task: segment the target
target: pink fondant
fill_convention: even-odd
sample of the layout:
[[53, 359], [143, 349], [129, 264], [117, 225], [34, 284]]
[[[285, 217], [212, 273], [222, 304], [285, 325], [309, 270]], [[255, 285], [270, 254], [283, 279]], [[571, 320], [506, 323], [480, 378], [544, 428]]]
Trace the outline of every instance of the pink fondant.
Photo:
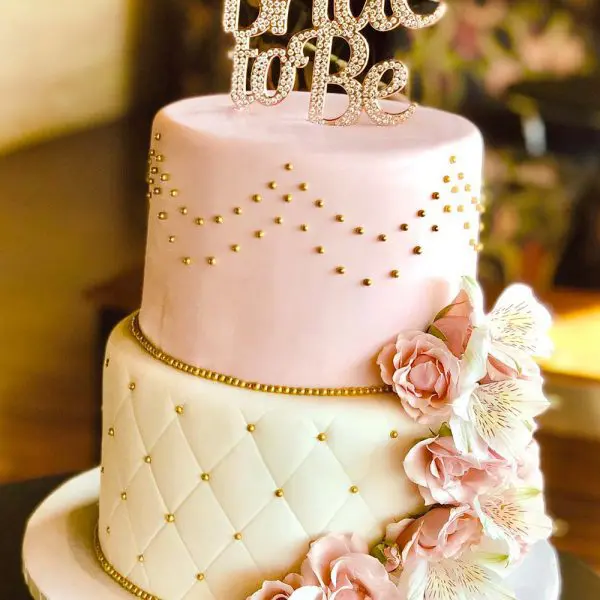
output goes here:
[[[475, 274], [477, 254], [469, 242], [478, 232], [478, 214], [470, 199], [478, 196], [481, 182], [482, 140], [475, 126], [460, 117], [420, 107], [411, 121], [397, 128], [379, 128], [364, 120], [354, 128], [318, 127], [306, 121], [308, 96], [296, 92], [285, 104], [269, 109], [256, 105], [246, 112], [234, 111], [225, 95], [181, 101], [162, 110], [155, 120], [153, 147], [165, 160], [151, 163], [171, 178], [150, 201], [150, 220], [141, 324], [146, 335], [166, 352], [189, 363], [252, 381], [295, 386], [345, 386], [381, 384], [376, 355], [401, 330], [426, 328], [440, 308], [448, 304], [457, 293], [461, 275]], [[346, 101], [342, 96], [334, 96], [331, 105]], [[156, 218], [160, 210], [169, 213], [166, 220]], [[263, 196], [260, 204], [252, 201], [254, 193]], [[206, 221], [201, 227], [193, 222], [198, 216]], [[346, 267], [343, 275], [335, 273], [337, 265]], [[289, 204], [282, 199], [285, 193], [294, 196]], [[325, 201], [322, 209], [314, 205], [317, 198]], [[254, 235], [259, 229], [266, 233], [261, 240]], [[364, 227], [364, 235], [355, 234], [355, 227]], [[222, 225], [213, 221], [218, 214], [224, 218]], [[279, 215], [285, 220], [280, 226], [273, 221]], [[277, 190], [268, 189], [271, 181], [277, 181]], [[234, 207], [241, 207], [244, 214], [234, 215]], [[308, 183], [308, 191], [300, 191], [299, 184]], [[231, 251], [232, 244], [240, 244], [240, 252]], [[414, 247], [421, 246], [422, 255], [414, 254]], [[337, 214], [344, 215], [344, 223], [336, 221]], [[190, 266], [183, 263], [184, 256], [192, 259]], [[178, 189], [177, 197], [170, 196], [170, 189]], [[454, 207], [450, 213], [444, 211], [445, 204]], [[206, 259], [216, 257], [213, 267]], [[389, 275], [398, 269], [398, 279]], [[409, 231], [399, 229], [406, 222]], [[283, 168], [292, 162], [293, 170]]]

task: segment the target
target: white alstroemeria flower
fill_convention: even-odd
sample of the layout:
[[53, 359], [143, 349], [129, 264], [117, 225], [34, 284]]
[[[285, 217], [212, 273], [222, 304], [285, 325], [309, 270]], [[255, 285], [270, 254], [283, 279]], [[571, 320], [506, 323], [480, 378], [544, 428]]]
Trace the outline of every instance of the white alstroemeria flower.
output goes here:
[[508, 488], [477, 497], [474, 506], [476, 512], [481, 522], [486, 536], [492, 540], [505, 542], [507, 546], [509, 562], [517, 560], [535, 543], [549, 538], [552, 533], [552, 521], [545, 511], [543, 495], [540, 490], [524, 488], [522, 489]]

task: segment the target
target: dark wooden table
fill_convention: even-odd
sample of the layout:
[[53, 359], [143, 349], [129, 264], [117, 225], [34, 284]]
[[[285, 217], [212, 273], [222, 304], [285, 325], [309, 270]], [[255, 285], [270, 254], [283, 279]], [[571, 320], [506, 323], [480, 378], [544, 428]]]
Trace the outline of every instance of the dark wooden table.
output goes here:
[[[37, 506], [49, 493], [63, 482], [69, 476], [57, 476], [8, 485], [0, 486], [0, 514], [2, 518], [2, 533], [0, 537], [0, 563], [1, 567], [0, 584], [0, 599], [15, 600], [31, 600], [23, 581], [21, 571], [21, 544], [27, 519]], [[600, 578], [581, 562], [570, 554], [560, 553], [560, 559], [563, 582], [563, 593], [560, 600], [600, 600]]]

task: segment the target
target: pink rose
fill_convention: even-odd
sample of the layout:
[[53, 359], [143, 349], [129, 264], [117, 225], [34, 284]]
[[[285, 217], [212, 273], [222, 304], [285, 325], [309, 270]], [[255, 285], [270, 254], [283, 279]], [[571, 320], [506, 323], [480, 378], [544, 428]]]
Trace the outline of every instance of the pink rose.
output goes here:
[[480, 522], [468, 506], [459, 507], [444, 507], [434, 508], [418, 519], [406, 519], [388, 526], [386, 532], [386, 543], [391, 544], [397, 544], [402, 554], [402, 561], [405, 566], [410, 560], [423, 559], [434, 562], [459, 556], [466, 550], [480, 543], [482, 535], [482, 527]]
[[[287, 600], [294, 597], [294, 592], [303, 587], [303, 580], [301, 576], [296, 574], [290, 574], [285, 577], [283, 581], [265, 581], [260, 590], [251, 595], [247, 600]], [[311, 596], [315, 600], [320, 600], [322, 595], [317, 588], [316, 594]], [[304, 600], [307, 596], [303, 594]]]
[[479, 461], [467, 455], [462, 455], [457, 449], [452, 436], [444, 437], [437, 436], [423, 441], [414, 446], [407, 455], [404, 462], [405, 471], [408, 478], [419, 486], [419, 490], [426, 504], [472, 504], [475, 496], [499, 485], [508, 480], [512, 472], [510, 463], [490, 453], [489, 460]]
[[382, 378], [387, 385], [392, 385], [396, 393], [400, 398], [404, 409], [411, 418], [422, 424], [429, 424], [449, 416], [451, 411], [451, 403], [455, 399], [460, 368], [458, 360], [441, 340], [432, 335], [418, 331], [411, 331], [399, 335], [395, 343], [385, 347], [378, 356], [377, 363], [380, 367]]
[[304, 585], [318, 587], [322, 592], [324, 600], [339, 596], [341, 600], [401, 600], [399, 591], [392, 582], [384, 566], [375, 557], [368, 555], [368, 545], [357, 536], [330, 534], [313, 543], [301, 568]]
[[436, 330], [441, 333], [447, 346], [456, 357], [461, 358], [465, 351], [473, 329], [472, 316], [474, 312], [474, 308], [470, 301], [467, 292], [462, 289], [451, 304], [438, 313], [433, 322], [430, 331]]

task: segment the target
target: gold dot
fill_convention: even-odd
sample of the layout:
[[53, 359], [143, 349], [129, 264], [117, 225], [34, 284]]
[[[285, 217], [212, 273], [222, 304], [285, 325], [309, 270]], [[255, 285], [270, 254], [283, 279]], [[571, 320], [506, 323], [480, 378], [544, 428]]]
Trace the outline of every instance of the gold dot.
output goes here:
[[201, 476], [201, 480], [205, 482], [208, 482], [210, 479], [210, 474], [208, 473], [202, 473]]
[[472, 238], [471, 238], [469, 242], [469, 245], [473, 247], [477, 246], [476, 245], [476, 240]]
[[345, 221], [345, 219], [344, 215], [339, 214], [337, 215], [336, 216], [336, 221], [341, 223]]
[[287, 194], [283, 196], [283, 200], [286, 202], [292, 202], [293, 198], [294, 197], [290, 194]]
[[336, 267], [336, 272], [339, 274], [345, 274], [346, 272], [346, 268], [343, 266], [340, 266]]
[[472, 187], [471, 184], [466, 184], [464, 189], [465, 189], [466, 192], [470, 192], [472, 191]]
[[150, 191], [146, 193], [146, 197], [147, 199], [151, 199], [152, 198], [152, 194]]
[[109, 536], [111, 532], [111, 529], [108, 525], [106, 528], [106, 532]]
[[439, 226], [437, 225], [433, 225], [431, 228], [432, 232], [439, 232]]
[[426, 216], [426, 211], [422, 209], [417, 212], [417, 216], [422, 218]]
[[171, 198], [172, 197], [177, 197], [179, 195], [179, 191], [178, 189], [174, 189], [170, 191]]
[[266, 233], [262, 230], [259, 230], [255, 232], [255, 237], [260, 238], [258, 239], [264, 238], [265, 234]]
[[277, 182], [273, 181], [272, 181], [268, 183], [268, 187], [273, 190], [277, 189]]
[[390, 438], [395, 439], [397, 439], [399, 435], [398, 431], [394, 430], [393, 429], [390, 433]]
[[327, 434], [322, 432], [317, 435], [316, 438], [319, 442], [323, 442], [327, 440]]
[[443, 182], [445, 183], [449, 183], [451, 180], [450, 176], [446, 175], [445, 177], [444, 175]]
[[154, 184], [155, 181], [153, 177], [152, 179], [151, 177], [147, 179], [147, 183], [150, 185]]
[[255, 194], [252, 196], [252, 200], [257, 203], [260, 203], [262, 200], [262, 196], [259, 194]]
[[165, 182], [170, 180], [170, 174], [166, 173], [165, 173], [160, 176], [161, 181]]
[[325, 254], [325, 248], [323, 246], [319, 246], [316, 248], [316, 252], [319, 254]]
[[196, 576], [196, 580], [201, 582], [205, 580], [205, 574], [203, 573], [198, 573]]
[[145, 559], [144, 560], [144, 555], [139, 555], [137, 558], [137, 559], [139, 563], [143, 563]]
[[438, 192], [434, 192], [432, 195], [432, 199], [435, 200], [439, 200], [440, 198], [440, 193]]
[[115, 435], [115, 429], [112, 427], [111, 426], [108, 430], [108, 434], [110, 437], [114, 437]]
[[146, 464], [150, 464], [152, 463], [152, 459], [150, 455], [146, 455], [148, 456], [145, 456], [144, 461]]
[[214, 217], [214, 222], [218, 224], [222, 224], [224, 221], [223, 217], [220, 215], [218, 215]]
[[478, 198], [474, 196], [471, 199], [471, 204], [475, 205], [478, 204]]
[[156, 141], [160, 141], [162, 137], [162, 134], [160, 133], [156, 133], [154, 137], [154, 138]]
[[455, 194], [459, 192], [459, 190], [458, 186], [454, 186], [451, 188], [451, 192]]
[[284, 490], [280, 488], [275, 491], [275, 496], [279, 498], [282, 498], [284, 495]]
[[166, 212], [162, 211], [158, 213], [158, 219], [161, 220], [165, 220], [168, 218], [168, 214]]
[[129, 390], [134, 391], [136, 388], [136, 384], [133, 382], [131, 382], [128, 387], [129, 387]]
[[413, 249], [413, 253], [416, 255], [421, 255], [423, 252], [423, 250], [421, 246], [417, 246]]
[[174, 523], [175, 521], [175, 515], [171, 514], [166, 514], [165, 517], [165, 521], [168, 523]]
[[386, 234], [381, 234], [378, 236], [378, 240], [382, 242], [384, 242], [388, 239]]
[[444, 208], [444, 212], [447, 213], [451, 213], [452, 211], [452, 206], [450, 205], [445, 205]]
[[169, 243], [174, 243], [176, 241], [176, 237], [173, 235], [169, 236], [168, 239]]
[[308, 191], [309, 187], [308, 183], [302, 183], [299, 185], [299, 189], [302, 191]]
[[159, 155], [161, 154], [157, 155], [156, 156], [156, 161], [159, 162], [164, 162], [165, 159], [164, 155]]
[[372, 286], [373, 282], [371, 279], [367, 278], [362, 281], [363, 286], [368, 287]]
[[155, 156], [156, 153], [154, 149], [151, 148], [149, 151], [149, 156]]
[[238, 253], [240, 250], [240, 245], [238, 244], [234, 244], [231, 246], [231, 250], [236, 253]]
[[235, 536], [233, 536], [236, 541], [238, 541], [242, 540], [242, 533], [238, 532], [233, 535]]
[[283, 217], [279, 216], [280, 217], [275, 217], [274, 220], [275, 223], [280, 225], [283, 224]]
[[256, 427], [254, 424], [248, 424], [246, 430], [251, 433], [255, 431]]
[[295, 168], [294, 167], [292, 163], [286, 163], [284, 166], [285, 170], [290, 171], [291, 171]]
[[354, 230], [355, 233], [359, 235], [363, 235], [365, 232], [365, 231], [364, 227], [356, 227]]
[[455, 164], [457, 161], [457, 157], [453, 155], [453, 156], [450, 157], [450, 162], [451, 164]]
[[476, 245], [475, 248], [477, 252], [482, 252], [484, 248], [484, 244], [482, 243], [480, 243]]
[[127, 493], [124, 491], [120, 494], [121, 500], [126, 501], [127, 499]]
[[486, 209], [484, 205], [480, 204], [477, 205], [477, 210], [480, 214], [484, 214], [486, 211]]
[[486, 227], [484, 223], [480, 223], [479, 228], [480, 232], [486, 231], [485, 230]]
[[188, 266], [191, 264], [192, 260], [190, 257], [185, 257], [183, 258], [182, 259], [182, 263], [187, 266]]
[[234, 214], [239, 215], [243, 214], [241, 213], [243, 212], [241, 207], [235, 207], [234, 210]]
[[187, 215], [188, 211], [187, 207], [180, 207], [180, 213], [183, 215]]
[[358, 486], [354, 485], [350, 487], [349, 491], [353, 494], [357, 494], [359, 491], [359, 490]]
[[306, 232], [309, 230], [309, 226], [306, 224], [302, 224], [300, 227], [301, 231]]
[[471, 227], [471, 223], [469, 222], [465, 222], [463, 226], [465, 230], [469, 230]]
[[458, 179], [460, 180], [464, 180], [465, 176], [463, 172], [459, 172], [461, 173], [458, 173]]
[[325, 202], [321, 199], [317, 199], [314, 204], [315, 204], [316, 207], [320, 208], [324, 207]]
[[400, 225], [400, 230], [404, 232], [408, 231], [409, 229], [409, 225], [405, 223]]
[[400, 273], [399, 270], [393, 270], [390, 272], [390, 276], [393, 278], [398, 278], [400, 277]]
[[460, 213], [464, 212], [465, 207], [462, 204], [457, 206], [457, 211]]
[[175, 408], [175, 410], [176, 414], [181, 415], [184, 413], [184, 406], [182, 405], [177, 405]]

